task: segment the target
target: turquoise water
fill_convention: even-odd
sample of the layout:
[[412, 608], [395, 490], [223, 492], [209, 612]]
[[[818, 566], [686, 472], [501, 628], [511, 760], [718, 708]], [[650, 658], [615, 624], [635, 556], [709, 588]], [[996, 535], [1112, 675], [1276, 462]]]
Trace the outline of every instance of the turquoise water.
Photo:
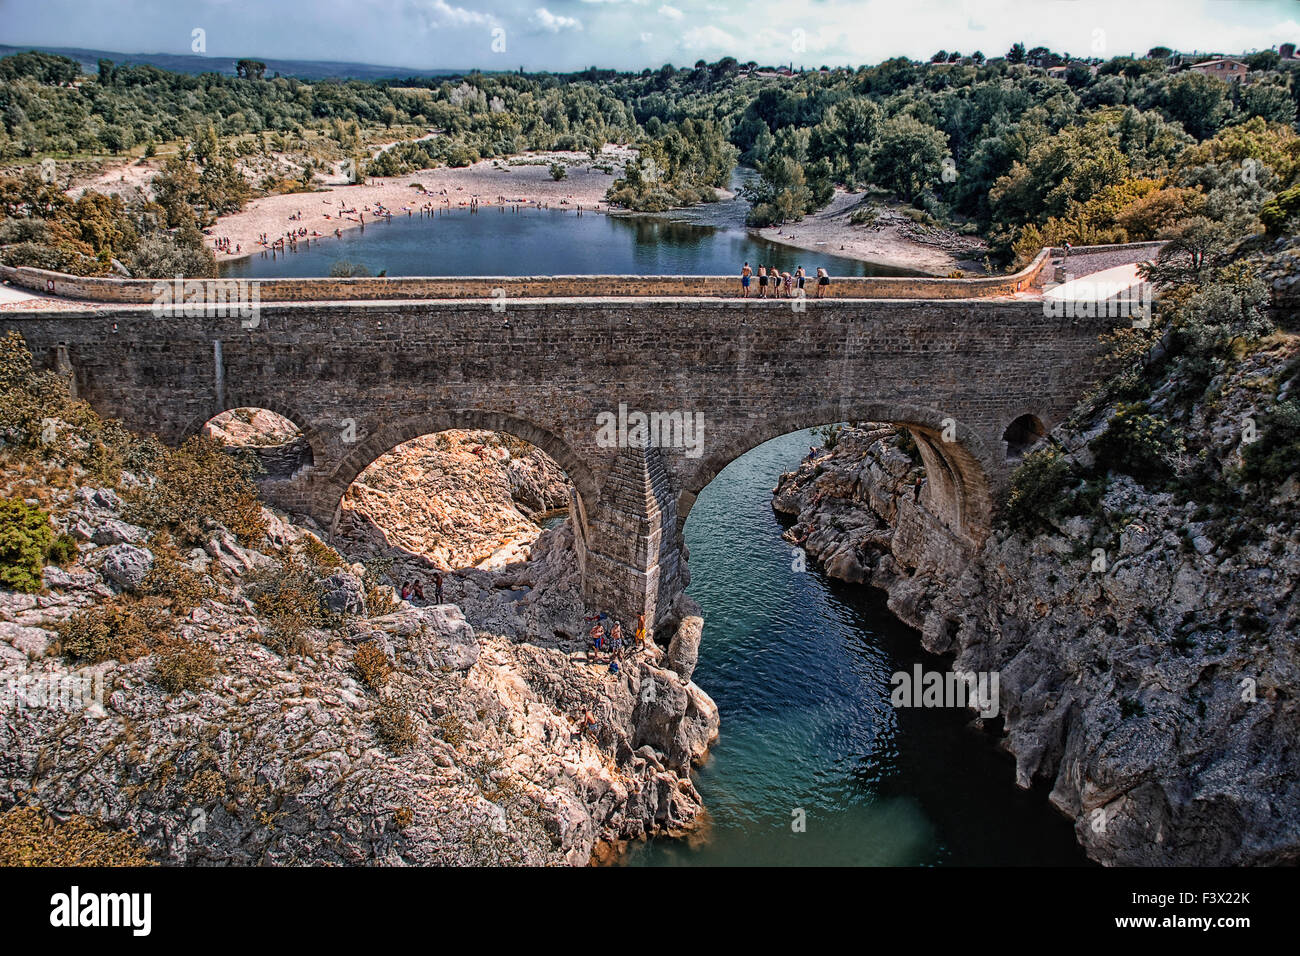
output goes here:
[[[771, 507], [771, 492], [781, 471], [792, 469], [815, 438], [805, 431], [768, 442], [730, 465], [702, 492], [685, 525], [692, 579], [688, 593], [704, 608], [705, 631], [695, 680], [721, 708], [721, 737], [695, 780], [713, 820], [706, 842], [694, 849], [684, 841], [660, 840], [633, 849], [631, 865], [1085, 865], [1069, 822], [1047, 804], [1045, 794], [1016, 788], [1012, 758], [996, 749], [993, 735], [972, 729], [970, 711], [892, 708], [889, 675], [921, 661], [926, 669], [947, 670], [947, 661], [922, 653], [918, 635], [892, 617], [880, 593], [830, 580], [814, 570], [794, 571], [791, 547], [780, 539], [782, 525]], [[793, 832], [796, 810], [804, 811], [806, 832]]]
[[[801, 264], [810, 276], [824, 266], [833, 276], [920, 275], [913, 271], [792, 248], [757, 238], [744, 229], [711, 227], [650, 217], [616, 216], [554, 209], [482, 207], [476, 214], [459, 208], [438, 216], [403, 215], [300, 245], [297, 252], [278, 253], [262, 252], [222, 265], [224, 278], [326, 277], [334, 264], [343, 261], [364, 265], [375, 276], [384, 270], [388, 276], [494, 276], [608, 274], [647, 275], [739, 275], [742, 263], [773, 265], [791, 273]], [[304, 195], [304, 210], [319, 199]]]

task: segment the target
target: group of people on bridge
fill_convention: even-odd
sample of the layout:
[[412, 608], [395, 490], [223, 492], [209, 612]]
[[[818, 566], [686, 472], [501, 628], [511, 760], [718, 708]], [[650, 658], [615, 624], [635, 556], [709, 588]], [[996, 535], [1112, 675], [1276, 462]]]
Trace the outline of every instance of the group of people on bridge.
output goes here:
[[[791, 298], [797, 293], [801, 297], [806, 294], [805, 290], [808, 277], [802, 265], [798, 266], [794, 273], [782, 272], [775, 266], [768, 267], [760, 264], [757, 268], [758, 291], [757, 298]], [[816, 289], [815, 298], [823, 298], [829, 284], [829, 274], [825, 268], [819, 266], [816, 271]], [[755, 274], [749, 262], [745, 262], [741, 271], [742, 297], [749, 297], [752, 280]]]

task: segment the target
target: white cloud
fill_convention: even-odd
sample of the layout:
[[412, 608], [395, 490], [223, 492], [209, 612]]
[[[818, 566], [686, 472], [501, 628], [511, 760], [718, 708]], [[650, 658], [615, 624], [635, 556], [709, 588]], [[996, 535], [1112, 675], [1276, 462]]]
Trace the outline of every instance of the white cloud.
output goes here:
[[653, 38], [653, 34], [648, 32], [642, 32], [640, 35], [640, 40], [643, 44], [651, 42]]
[[666, 4], [659, 7], [658, 11], [659, 15], [670, 20], [679, 21], [684, 18], [684, 13], [679, 9]]
[[425, 17], [430, 26], [457, 26], [484, 25], [495, 22], [495, 18], [490, 15], [452, 5], [443, 0], [428, 0], [417, 8]]
[[685, 33], [680, 44], [683, 49], [691, 51], [704, 50], [714, 50], [726, 53], [739, 47], [736, 40], [730, 33], [712, 25], [695, 28]]
[[565, 30], [582, 30], [582, 24], [576, 18], [553, 14], [547, 9], [543, 7], [536, 9], [531, 19], [533, 23], [542, 29], [555, 34]]

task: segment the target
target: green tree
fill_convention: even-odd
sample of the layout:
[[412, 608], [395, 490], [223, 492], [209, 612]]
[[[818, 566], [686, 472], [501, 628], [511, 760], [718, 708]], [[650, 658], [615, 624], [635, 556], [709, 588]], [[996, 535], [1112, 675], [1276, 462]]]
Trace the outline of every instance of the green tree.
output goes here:
[[1174, 77], [1165, 88], [1162, 100], [1165, 111], [1173, 119], [1181, 123], [1188, 133], [1200, 140], [1213, 136], [1223, 124], [1232, 111], [1228, 85], [1222, 81], [1198, 72], [1191, 71]]
[[867, 158], [868, 169], [860, 172], [859, 176], [893, 192], [904, 200], [911, 201], [924, 189], [940, 181], [943, 159], [948, 156], [948, 143], [942, 132], [907, 115], [901, 115], [884, 122]]

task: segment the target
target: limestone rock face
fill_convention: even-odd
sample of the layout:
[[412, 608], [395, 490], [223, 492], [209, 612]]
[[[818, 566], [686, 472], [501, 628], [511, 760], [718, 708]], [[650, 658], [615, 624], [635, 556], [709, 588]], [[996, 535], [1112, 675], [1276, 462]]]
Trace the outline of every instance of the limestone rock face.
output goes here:
[[[266, 539], [244, 544], [219, 525], [204, 529], [205, 543], [178, 556], [205, 584], [206, 594], [194, 608], [160, 612], [170, 651], [205, 648], [216, 660], [215, 673], [173, 693], [160, 684], [158, 652], [91, 665], [54, 655], [59, 622], [139, 586], [155, 560], [155, 539], [99, 544], [122, 536], [123, 499], [108, 488], [47, 489], [57, 532], [84, 527], [80, 554], [68, 568], [45, 568], [46, 594], [0, 593], [0, 686], [14, 680], [78, 690], [68, 707], [20, 706], [0, 722], [0, 800], [83, 814], [136, 834], [163, 864], [322, 865], [588, 864], [599, 847], [690, 829], [703, 807], [689, 772], [717, 736], [718, 711], [706, 694], [668, 667], [658, 646], [628, 654], [619, 672], [587, 659], [584, 614], [572, 528], [530, 529], [529, 545], [493, 571], [469, 566], [445, 575], [443, 601], [436, 604], [431, 557], [392, 547], [380, 536], [342, 542], [346, 568], [313, 571], [311, 595], [333, 612], [328, 629], [309, 628], [290, 644], [269, 640], [275, 624], [260, 614], [249, 571], [271, 572], [291, 560], [300, 568], [319, 547], [311, 528], [265, 508]], [[442, 554], [470, 553], [502, 529], [484, 524], [461, 540], [450, 527]], [[469, 485], [488, 466], [472, 453], [441, 480]], [[428, 600], [395, 603], [392, 584], [420, 580]], [[367, 643], [380, 648], [388, 672], [358, 667], [358, 650]], [[124, 487], [149, 477], [128, 475]]]
[[[1018, 784], [1048, 783], [1051, 803], [1074, 820], [1077, 837], [1090, 857], [1108, 865], [1240, 865], [1293, 863], [1300, 858], [1300, 708], [1295, 705], [1300, 680], [1294, 642], [1300, 630], [1300, 517], [1282, 485], [1262, 519], [1222, 513], [1111, 472], [1096, 507], [1054, 515], [1047, 530], [999, 528], [958, 571], [937, 558], [933, 542], [944, 537], [925, 510], [921, 470], [907, 466], [896, 435], [869, 426], [845, 432], [835, 450], [781, 477], [773, 507], [798, 516], [788, 535], [833, 574], [886, 589], [891, 610], [918, 629], [926, 650], [953, 655], [954, 670], [999, 672], [1004, 744], [1015, 757]], [[1220, 462], [1241, 461], [1241, 421], [1262, 418], [1266, 397], [1253, 383], [1268, 380], [1295, 357], [1282, 346], [1250, 356], [1213, 388], [1219, 399], [1181, 411], [1162, 393], [1149, 403], [1156, 413], [1178, 416], [1186, 441]], [[1105, 431], [1110, 407], [1051, 436], [1081, 468], [1093, 466], [1088, 441]]]
[[466, 671], [477, 662], [480, 652], [480, 646], [474, 631], [457, 605], [439, 605], [428, 607], [405, 606], [391, 614], [371, 619], [371, 624], [390, 636], [403, 639], [410, 653], [412, 663], [428, 669], [446, 669]]
[[106, 550], [101, 567], [101, 572], [106, 579], [126, 591], [134, 591], [140, 587], [153, 564], [153, 555], [149, 550], [129, 544], [116, 544]]
[[698, 661], [700, 643], [703, 630], [703, 619], [698, 616], [690, 616], [683, 619], [670, 641], [668, 649], [668, 666], [685, 681], [689, 682]]
[[365, 615], [366, 609], [363, 585], [358, 577], [349, 573], [339, 572], [331, 575], [322, 582], [322, 591], [321, 600], [326, 609], [335, 614], [344, 614]]

